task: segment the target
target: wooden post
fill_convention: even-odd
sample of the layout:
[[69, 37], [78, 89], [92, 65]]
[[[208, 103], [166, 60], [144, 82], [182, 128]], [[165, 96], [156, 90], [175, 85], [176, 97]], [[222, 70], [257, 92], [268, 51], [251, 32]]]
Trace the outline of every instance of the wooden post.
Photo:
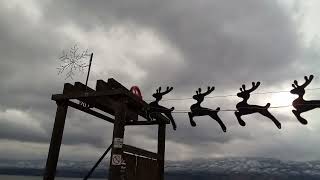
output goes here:
[[62, 102], [57, 102], [57, 108], [55, 120], [53, 129], [51, 139], [48, 156], [47, 158], [46, 167], [44, 175], [43, 180], [54, 180], [55, 176], [58, 159], [61, 145], [64, 128], [65, 122], [68, 106], [66, 101]]
[[123, 159], [123, 149], [122, 145], [124, 134], [126, 119], [126, 114], [127, 108], [124, 102], [120, 100], [120, 107], [116, 108], [115, 115], [114, 129], [113, 133], [112, 146], [111, 156], [109, 170], [109, 179], [107, 180], [122, 180], [121, 177], [121, 166]]
[[166, 129], [166, 124], [159, 124], [158, 131], [158, 153], [159, 157], [158, 161], [159, 173], [159, 180], [164, 180], [164, 170], [165, 152], [165, 147]]

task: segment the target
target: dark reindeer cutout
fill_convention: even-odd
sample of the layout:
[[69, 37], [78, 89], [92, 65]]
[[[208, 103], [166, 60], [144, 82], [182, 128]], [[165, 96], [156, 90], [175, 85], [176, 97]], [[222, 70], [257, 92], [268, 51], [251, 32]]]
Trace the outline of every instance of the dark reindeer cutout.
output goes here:
[[307, 111], [317, 108], [320, 108], [320, 101], [318, 100], [305, 101], [303, 97], [305, 93], [305, 89], [310, 83], [313, 79], [314, 76], [310, 74], [309, 79], [306, 75], [305, 78], [304, 76], [305, 82], [302, 86], [298, 85], [298, 81], [296, 80], [294, 80], [294, 84], [292, 84], [292, 87], [295, 88], [291, 90], [290, 93], [295, 94], [297, 94], [299, 97], [293, 101], [292, 106], [297, 110], [292, 110], [292, 111], [296, 117], [300, 122], [301, 123], [305, 125], [309, 122], [308, 121], [301, 117], [300, 114]]
[[236, 105], [236, 107], [238, 111], [235, 112], [236, 118], [237, 116], [238, 121], [241, 126], [245, 126], [246, 124], [241, 118], [242, 115], [246, 115], [254, 113], [258, 113], [271, 119], [278, 128], [281, 129], [281, 124], [268, 110], [269, 106], [270, 108], [270, 103], [266, 103], [268, 104], [265, 106], [249, 105], [247, 102], [250, 97], [250, 93], [257, 89], [259, 87], [260, 83], [260, 82], [254, 83], [256, 82], [252, 82], [252, 88], [247, 90], [246, 89], [245, 85], [242, 85], [242, 88], [240, 88], [241, 93], [237, 93], [237, 96], [244, 99]]
[[154, 119], [153, 118], [153, 112], [158, 112], [162, 113], [170, 119], [172, 125], [174, 130], [176, 130], [176, 124], [173, 118], [171, 113], [174, 109], [174, 107], [173, 107], [170, 109], [167, 108], [160, 105], [159, 106], [159, 102], [162, 98], [162, 96], [172, 91], [173, 89], [173, 87], [167, 87], [166, 91], [162, 92], [161, 93], [161, 88], [160, 86], [152, 96], [156, 99], [156, 100], [150, 103], [151, 109], [149, 111], [149, 117], [152, 118], [148, 120]]
[[191, 126], [195, 127], [196, 125], [195, 120], [194, 122], [193, 117], [198, 116], [202, 116], [209, 115], [210, 117], [218, 122], [224, 132], [226, 132], [226, 128], [224, 124], [221, 120], [217, 114], [220, 110], [220, 107], [219, 107], [215, 110], [210, 109], [202, 107], [201, 106], [200, 104], [204, 101], [204, 97], [210, 94], [216, 88], [212, 87], [208, 87], [208, 88], [207, 92], [203, 93], [201, 93], [201, 88], [198, 89], [198, 91], [196, 91], [196, 95], [193, 96], [193, 100], [194, 99], [198, 102], [190, 106], [191, 112], [188, 112], [189, 117]]

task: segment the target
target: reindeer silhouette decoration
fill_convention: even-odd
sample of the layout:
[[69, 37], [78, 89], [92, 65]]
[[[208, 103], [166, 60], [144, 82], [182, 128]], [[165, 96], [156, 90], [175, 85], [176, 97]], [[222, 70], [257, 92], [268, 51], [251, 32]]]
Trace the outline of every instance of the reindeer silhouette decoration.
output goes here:
[[314, 76], [310, 74], [309, 79], [306, 75], [305, 78], [304, 76], [305, 82], [302, 86], [298, 85], [298, 81], [296, 80], [294, 80], [294, 84], [292, 84], [293, 89], [289, 92], [295, 95], [296, 93], [299, 97], [293, 101], [292, 106], [297, 110], [292, 110], [293, 113], [299, 121], [301, 123], [305, 125], [309, 122], [308, 121], [300, 116], [301, 113], [317, 108], [320, 108], [320, 101], [318, 100], [305, 101], [303, 97], [305, 93], [305, 89], [310, 83], [313, 79]]
[[153, 118], [153, 114], [154, 112], [158, 112], [162, 113], [170, 119], [168, 120], [170, 120], [174, 130], [176, 130], [176, 124], [171, 113], [174, 109], [174, 107], [173, 107], [169, 109], [160, 105], [159, 106], [159, 101], [161, 100], [163, 95], [167, 94], [173, 90], [173, 87], [167, 87], [166, 91], [162, 92], [161, 93], [161, 88], [160, 86], [152, 96], [156, 99], [156, 100], [150, 103], [151, 109], [149, 111], [147, 116], [151, 119], [148, 120], [152, 120]]
[[246, 86], [243, 84], [241, 89], [240, 87], [240, 91], [242, 92], [237, 93], [237, 96], [244, 99], [236, 105], [236, 107], [238, 111], [235, 112], [236, 118], [237, 116], [238, 121], [241, 126], [245, 126], [246, 124], [241, 118], [242, 115], [246, 115], [254, 113], [258, 113], [271, 119], [278, 128], [279, 129], [281, 129], [281, 124], [268, 110], [269, 106], [270, 108], [270, 103], [266, 103], [268, 104], [266, 106], [250, 105], [247, 102], [250, 97], [250, 93], [254, 91], [259, 87], [260, 83], [260, 82], [254, 83], [256, 82], [252, 82], [252, 88], [247, 90], [246, 91]]
[[204, 97], [210, 94], [216, 88], [212, 87], [208, 87], [208, 88], [207, 92], [203, 93], [201, 93], [201, 88], [198, 89], [198, 91], [196, 91], [196, 95], [193, 96], [193, 100], [194, 99], [198, 102], [190, 106], [191, 112], [188, 112], [189, 117], [191, 126], [195, 127], [196, 125], [195, 120], [194, 122], [193, 117], [198, 116], [202, 116], [209, 115], [211, 118], [216, 120], [219, 124], [224, 132], [226, 132], [226, 128], [224, 124], [217, 114], [220, 110], [220, 107], [219, 107], [215, 110], [210, 109], [202, 107], [201, 106], [200, 104], [204, 101]]

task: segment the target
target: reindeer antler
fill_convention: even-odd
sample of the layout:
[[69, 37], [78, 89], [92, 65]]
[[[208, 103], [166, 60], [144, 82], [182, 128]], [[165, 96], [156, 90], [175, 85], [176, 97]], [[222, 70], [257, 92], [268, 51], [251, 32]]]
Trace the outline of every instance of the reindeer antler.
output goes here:
[[310, 84], [314, 77], [313, 75], [310, 75], [309, 78], [306, 76], [304, 76], [305, 82], [304, 84], [300, 85], [298, 85], [298, 81], [296, 80], [294, 80], [294, 84], [292, 84], [292, 87], [296, 89], [296, 88], [300, 87], [304, 88], [308, 86]]
[[304, 76], [305, 82], [303, 85], [300, 86], [304, 88], [310, 84], [314, 77], [313, 75], [310, 75], [309, 78], [306, 76]]
[[168, 93], [173, 90], [173, 87], [167, 87], [165, 91], [163, 92], [161, 92], [161, 87], [160, 87], [156, 90], [156, 94], [162, 95], [162, 96]]
[[209, 94], [213, 91], [214, 91], [215, 87], [214, 86], [212, 87], [208, 86], [208, 88], [206, 92], [202, 93], [201, 92], [201, 88], [199, 88], [196, 92], [197, 95], [201, 95], [205, 96]]
[[208, 88], [206, 92], [202, 94], [206, 95], [205, 96], [209, 94], [213, 91], [214, 91], [215, 87], [213, 85], [212, 87], [208, 86]]
[[242, 86], [243, 91], [246, 91], [246, 87], [244, 83]]
[[249, 93], [254, 91], [260, 86], [260, 82], [258, 81], [257, 83], [253, 82], [252, 83], [252, 88], [246, 91], [250, 92]]
[[256, 84], [256, 82], [252, 82], [252, 88], [247, 90], [246, 91], [246, 87], [244, 83], [242, 86], [242, 88], [241, 86], [239, 90], [242, 92], [246, 92], [250, 93], [257, 89], [260, 85], [260, 84], [259, 80]]
[[159, 93], [163, 95], [167, 94], [168, 93], [173, 90], [173, 87], [167, 87], [166, 91], [162, 92], [163, 93], [159, 92]]
[[156, 91], [156, 93], [160, 93], [161, 91], [161, 87], [159, 87]]

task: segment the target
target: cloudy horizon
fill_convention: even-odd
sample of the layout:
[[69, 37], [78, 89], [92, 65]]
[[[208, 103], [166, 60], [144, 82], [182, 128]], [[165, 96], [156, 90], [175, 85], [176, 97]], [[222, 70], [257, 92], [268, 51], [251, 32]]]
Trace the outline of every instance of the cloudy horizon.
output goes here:
[[[59, 58], [63, 51], [75, 45], [94, 53], [92, 69], [89, 81], [89, 87], [95, 87], [96, 80], [114, 78], [128, 88], [137, 84], [141, 89], [145, 100], [152, 100], [152, 93], [160, 86], [174, 86], [174, 90], [164, 98], [190, 98], [199, 87], [215, 86], [215, 91], [209, 96], [226, 95], [236, 95], [243, 83], [250, 87], [252, 81], [262, 81], [256, 92], [283, 91], [290, 91], [292, 82], [296, 79], [302, 84], [304, 75], [314, 74], [315, 78], [307, 88], [320, 88], [320, 74], [317, 69], [319, 63], [320, 41], [319, 37], [320, 27], [317, 23], [317, 14], [320, 4], [317, 0], [306, 1], [298, 0], [244, 0], [240, 2], [229, 0], [206, 0], [194, 1], [170, 0], [74, 1], [33, 0], [29, 1], [11, 0], [0, 0], [0, 84], [0, 159], [46, 159], [56, 108], [55, 102], [50, 99], [52, 94], [62, 93], [63, 83], [85, 82], [86, 73], [77, 72], [73, 79], [66, 79], [64, 74], [58, 76]], [[267, 118], [258, 114], [244, 116], [247, 126], [243, 127], [239, 125], [233, 112], [219, 112], [220, 117], [227, 127], [227, 132], [223, 133], [217, 122], [207, 117], [195, 117], [198, 126], [194, 128], [190, 126], [187, 114], [174, 114], [178, 128], [175, 132], [169, 124], [167, 129], [166, 160], [188, 160], [197, 158], [232, 157], [265, 157], [297, 161], [320, 160], [320, 155], [318, 142], [320, 129], [319, 110], [316, 109], [301, 115], [309, 121], [308, 125], [301, 125], [291, 112], [292, 107], [269, 110], [282, 124], [281, 131]], [[60, 155], [60, 159], [69, 160], [96, 160], [110, 144], [112, 136], [112, 125], [103, 121], [70, 108], [68, 112]], [[150, 127], [127, 127], [124, 142], [151, 150], [155, 150], [157, 129]], [[290, 105], [295, 96], [287, 92], [268, 94], [257, 94], [250, 97], [249, 103], [265, 106], [269, 101], [273, 107]], [[241, 99], [234, 96], [205, 99], [203, 105], [210, 108], [233, 109]], [[188, 99], [179, 101], [162, 101], [163, 105], [186, 111], [196, 101]], [[320, 91], [307, 89], [305, 98], [309, 100], [319, 99]]]

